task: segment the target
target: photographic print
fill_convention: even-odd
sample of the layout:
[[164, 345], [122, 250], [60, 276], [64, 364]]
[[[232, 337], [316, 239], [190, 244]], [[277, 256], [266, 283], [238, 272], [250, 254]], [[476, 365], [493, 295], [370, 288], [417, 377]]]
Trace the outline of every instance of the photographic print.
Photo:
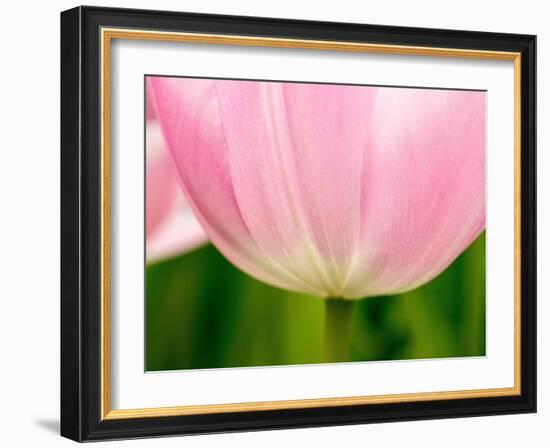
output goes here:
[[145, 370], [150, 371], [227, 368], [485, 356], [485, 350], [486, 91], [268, 81], [145, 76], [146, 241]]

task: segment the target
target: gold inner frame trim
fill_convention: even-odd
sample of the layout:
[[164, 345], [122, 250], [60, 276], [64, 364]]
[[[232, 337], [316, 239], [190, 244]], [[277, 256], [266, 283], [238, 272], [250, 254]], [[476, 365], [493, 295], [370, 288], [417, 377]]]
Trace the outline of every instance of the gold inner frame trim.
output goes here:
[[[101, 228], [101, 379], [101, 419], [120, 419], [271, 410], [300, 409], [324, 407], [474, 398], [509, 396], [521, 394], [521, 265], [521, 113], [521, 53], [462, 49], [313, 40], [256, 37], [191, 33], [149, 31], [134, 29], [102, 28], [101, 33]], [[110, 328], [110, 110], [110, 52], [112, 39], [179, 42], [209, 44], [304, 49], [332, 51], [361, 52], [390, 54], [514, 61], [514, 67], [514, 289], [514, 387], [467, 390], [325, 398], [253, 402], [130, 409], [111, 409]]]

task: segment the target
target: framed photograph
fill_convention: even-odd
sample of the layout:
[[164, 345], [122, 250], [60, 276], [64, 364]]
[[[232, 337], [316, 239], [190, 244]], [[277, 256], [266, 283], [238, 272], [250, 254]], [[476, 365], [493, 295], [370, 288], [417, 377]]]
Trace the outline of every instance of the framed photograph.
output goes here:
[[61, 283], [61, 434], [76, 441], [536, 412], [536, 187], [535, 171], [536, 36], [89, 7], [79, 7], [61, 13]]

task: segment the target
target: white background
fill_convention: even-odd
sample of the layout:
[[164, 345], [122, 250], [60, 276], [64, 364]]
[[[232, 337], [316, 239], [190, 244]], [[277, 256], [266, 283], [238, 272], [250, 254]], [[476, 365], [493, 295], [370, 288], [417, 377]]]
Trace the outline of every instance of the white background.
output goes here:
[[[2, 147], [0, 184], [2, 213], [1, 232], [2, 263], [0, 267], [3, 308], [0, 319], [1, 366], [0, 377], [2, 429], [0, 439], [5, 446], [69, 446], [72, 442], [58, 438], [59, 348], [59, 11], [77, 5], [70, 1], [28, 2], [3, 4], [1, 92]], [[492, 417], [284, 431], [118, 442], [109, 446], [177, 446], [202, 447], [222, 445], [232, 447], [314, 444], [318, 446], [414, 446], [429, 447], [500, 446], [545, 446], [550, 438], [550, 396], [545, 379], [548, 365], [543, 346], [550, 347], [550, 333], [542, 327], [541, 321], [549, 322], [548, 307], [543, 303], [548, 294], [550, 272], [547, 261], [550, 249], [550, 235], [542, 230], [549, 225], [550, 207], [546, 194], [550, 187], [550, 159], [544, 151], [545, 126], [550, 120], [550, 98], [545, 85], [550, 58], [544, 38], [550, 35], [550, 23], [542, 1], [478, 1], [443, 2], [435, 1], [363, 2], [342, 0], [331, 2], [283, 0], [264, 2], [240, 0], [134, 1], [105, 1], [90, 4], [234, 14], [479, 30], [538, 34], [538, 90], [539, 244], [539, 413], [535, 415]]]

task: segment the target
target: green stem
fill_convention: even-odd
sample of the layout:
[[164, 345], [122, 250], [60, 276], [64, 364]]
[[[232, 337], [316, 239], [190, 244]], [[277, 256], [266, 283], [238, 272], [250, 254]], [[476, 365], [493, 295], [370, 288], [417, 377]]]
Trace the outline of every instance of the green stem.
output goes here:
[[325, 300], [325, 327], [324, 350], [324, 362], [340, 362], [349, 361], [349, 349], [352, 317], [355, 301], [338, 298], [329, 298]]

